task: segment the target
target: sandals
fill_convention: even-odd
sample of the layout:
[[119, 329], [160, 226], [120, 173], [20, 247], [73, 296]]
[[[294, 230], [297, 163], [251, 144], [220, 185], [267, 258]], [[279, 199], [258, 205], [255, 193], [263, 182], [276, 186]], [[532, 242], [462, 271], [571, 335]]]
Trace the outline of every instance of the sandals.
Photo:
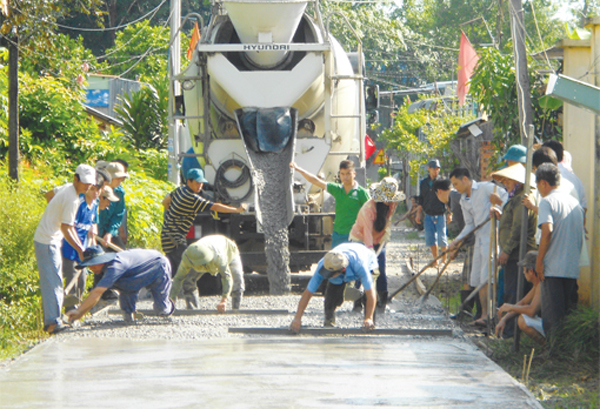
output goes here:
[[482, 327], [486, 328], [488, 323], [487, 320], [488, 319], [482, 318], [479, 319], [471, 322], [468, 324], [474, 326], [478, 327]]

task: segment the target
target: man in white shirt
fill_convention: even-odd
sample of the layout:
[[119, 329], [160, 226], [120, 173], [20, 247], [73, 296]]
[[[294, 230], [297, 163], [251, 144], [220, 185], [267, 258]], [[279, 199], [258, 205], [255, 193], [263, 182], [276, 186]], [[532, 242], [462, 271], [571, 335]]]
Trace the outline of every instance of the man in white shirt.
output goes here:
[[564, 154], [564, 149], [562, 143], [556, 140], [548, 140], [543, 143], [542, 146], [552, 149], [556, 155], [557, 163], [561, 176], [563, 180], [560, 184], [564, 184], [564, 179], [568, 180], [569, 182], [573, 184], [579, 197], [579, 203], [586, 213], [587, 209], [587, 202], [585, 190], [583, 184], [578, 176], [563, 164]]
[[[450, 252], [458, 247], [460, 241], [488, 218], [492, 205], [504, 205], [508, 198], [507, 192], [502, 188], [497, 186], [491, 182], [477, 182], [471, 179], [470, 172], [465, 168], [455, 168], [450, 175], [450, 179], [454, 187], [461, 195], [460, 203], [465, 223], [464, 228], [449, 246]], [[471, 272], [469, 284], [476, 288], [488, 281], [490, 241], [490, 221], [476, 232]], [[487, 326], [486, 319], [488, 312], [487, 283], [479, 289], [479, 296], [482, 308], [481, 318], [473, 323], [480, 326]]]
[[63, 237], [79, 254], [82, 260], [84, 248], [74, 228], [75, 217], [80, 204], [80, 194], [85, 193], [95, 181], [95, 170], [90, 166], [82, 164], [77, 167], [72, 184], [59, 191], [48, 204], [37, 227], [34, 237], [34, 245], [40, 279], [40, 284], [44, 317], [44, 330], [51, 334], [61, 331], [68, 327], [60, 319], [63, 299], [63, 290], [61, 245]]

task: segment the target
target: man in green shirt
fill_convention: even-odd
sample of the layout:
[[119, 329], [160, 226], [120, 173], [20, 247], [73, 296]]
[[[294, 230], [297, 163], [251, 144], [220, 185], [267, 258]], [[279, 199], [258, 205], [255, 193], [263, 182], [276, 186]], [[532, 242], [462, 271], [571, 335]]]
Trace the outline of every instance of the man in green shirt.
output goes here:
[[370, 198], [367, 190], [359, 185], [355, 179], [356, 174], [353, 161], [349, 160], [340, 161], [339, 172], [339, 176], [342, 184], [327, 182], [299, 167], [292, 161], [289, 166], [300, 173], [308, 182], [325, 190], [335, 198], [335, 219], [332, 237], [332, 248], [335, 248], [339, 244], [348, 242], [349, 233], [356, 220], [359, 210]]
[[221, 235], [208, 235], [189, 245], [182, 255], [180, 264], [174, 278], [171, 290], [171, 298], [175, 300], [183, 286], [184, 293], [188, 293], [196, 288], [196, 283], [205, 272], [214, 275], [221, 274], [222, 288], [222, 298], [217, 307], [218, 312], [226, 312], [227, 298], [232, 294], [232, 309], [237, 310], [240, 306], [241, 300], [245, 287], [243, 276], [243, 268], [239, 251], [235, 242]]

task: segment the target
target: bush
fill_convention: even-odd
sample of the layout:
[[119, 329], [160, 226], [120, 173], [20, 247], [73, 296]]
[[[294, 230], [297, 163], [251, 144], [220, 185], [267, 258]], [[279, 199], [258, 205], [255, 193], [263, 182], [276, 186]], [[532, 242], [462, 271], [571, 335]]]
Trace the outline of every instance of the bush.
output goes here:
[[49, 183], [40, 174], [26, 167], [23, 168], [21, 184], [17, 185], [7, 176], [7, 168], [4, 164], [0, 169], [0, 194], [4, 198], [0, 213], [0, 278], [0, 342], [1, 358], [22, 350], [39, 338], [42, 325], [40, 295], [36, 261], [34, 252], [33, 237], [39, 220], [44, 209], [45, 201], [41, 193], [41, 186]]
[[557, 328], [550, 341], [550, 350], [553, 355], [560, 356], [564, 360], [574, 363], [591, 363], [594, 367], [598, 367], [598, 360], [600, 356], [600, 337], [599, 312], [590, 307], [582, 305], [578, 305], [562, 322]]

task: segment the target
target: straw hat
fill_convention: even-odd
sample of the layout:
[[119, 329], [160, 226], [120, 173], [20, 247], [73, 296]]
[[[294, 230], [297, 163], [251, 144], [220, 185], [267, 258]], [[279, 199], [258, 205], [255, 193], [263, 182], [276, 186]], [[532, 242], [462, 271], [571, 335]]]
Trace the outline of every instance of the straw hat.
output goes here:
[[405, 200], [406, 196], [402, 191], [399, 191], [398, 183], [395, 178], [389, 177], [384, 177], [381, 181], [377, 183], [373, 183], [370, 187], [370, 194], [372, 199], [376, 202], [397, 202]]
[[[519, 183], [525, 184], [526, 173], [526, 169], [521, 163], [517, 163], [492, 173], [492, 177], [495, 179], [504, 178], [510, 179]], [[531, 185], [535, 181], [535, 177], [532, 173], [530, 177]]]

